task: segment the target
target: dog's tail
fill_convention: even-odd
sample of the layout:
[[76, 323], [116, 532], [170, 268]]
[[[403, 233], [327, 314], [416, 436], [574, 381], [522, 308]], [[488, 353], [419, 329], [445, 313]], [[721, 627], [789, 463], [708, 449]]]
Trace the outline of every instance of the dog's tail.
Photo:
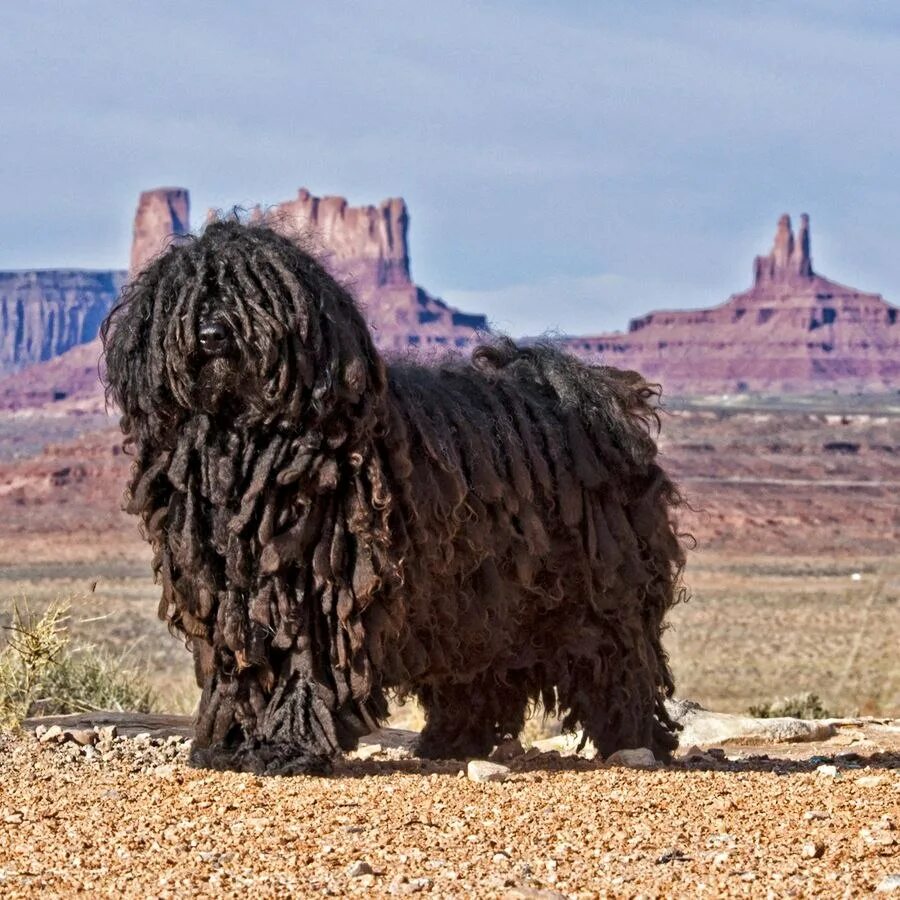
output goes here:
[[478, 348], [473, 353], [473, 364], [482, 371], [491, 371], [535, 385], [546, 396], [551, 396], [564, 413], [575, 413], [581, 420], [588, 434], [601, 443], [611, 442], [632, 464], [642, 469], [653, 463], [657, 453], [656, 439], [660, 426], [658, 409], [661, 387], [645, 380], [639, 373], [602, 365], [590, 365], [563, 351], [550, 341], [521, 347], [507, 337]]

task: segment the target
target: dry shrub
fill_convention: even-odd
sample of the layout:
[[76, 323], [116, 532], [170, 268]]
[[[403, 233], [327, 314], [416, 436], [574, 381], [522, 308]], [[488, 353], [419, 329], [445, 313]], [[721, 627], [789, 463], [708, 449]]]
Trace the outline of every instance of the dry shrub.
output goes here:
[[25, 602], [12, 604], [11, 624], [5, 627], [6, 641], [0, 649], [0, 727], [17, 727], [25, 717], [36, 714], [55, 715], [105, 709], [149, 712], [155, 707], [155, 698], [144, 674], [129, 665], [124, 653], [114, 653], [104, 648], [91, 645], [73, 646], [68, 628], [70, 604], [65, 600], [52, 603], [42, 614], [31, 610]]

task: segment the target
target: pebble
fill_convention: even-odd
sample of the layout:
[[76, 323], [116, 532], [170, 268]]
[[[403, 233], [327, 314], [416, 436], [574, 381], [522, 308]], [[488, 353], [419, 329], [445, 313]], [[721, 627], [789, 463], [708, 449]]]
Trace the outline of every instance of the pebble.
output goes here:
[[817, 767], [816, 772], [819, 776], [824, 777], [839, 778], [840, 775], [836, 765], [824, 764]]
[[356, 758], [363, 760], [369, 759], [383, 752], [383, 746], [379, 743], [359, 745], [355, 753]]
[[98, 739], [97, 733], [91, 729], [77, 729], [66, 732], [66, 736], [80, 746], [86, 746], [95, 744]]
[[40, 743], [44, 744], [52, 742], [62, 742], [64, 739], [63, 729], [58, 725], [53, 725], [48, 728], [40, 735], [38, 739]]
[[884, 893], [896, 891], [900, 891], [900, 873], [897, 873], [889, 875], [880, 882], [876, 887], [876, 891]]
[[636, 749], [625, 749], [617, 751], [610, 755], [606, 760], [607, 765], [617, 765], [630, 768], [650, 768], [656, 765], [657, 761], [651, 750], [647, 748], [638, 748]]
[[472, 760], [468, 762], [467, 771], [467, 776], [471, 782], [502, 782], [510, 775], [510, 769], [506, 766], [485, 760]]
[[816, 859], [821, 857], [824, 852], [824, 845], [819, 842], [807, 842], [802, 845], [800, 856], [804, 858], [809, 859]]
[[347, 875], [352, 878], [361, 877], [361, 876], [374, 874], [371, 866], [365, 861], [361, 860], [357, 860], [350, 865], [347, 870]]
[[880, 785], [884, 782], [884, 778], [881, 776], [863, 776], [856, 779], [855, 783], [861, 787], [869, 788], [872, 787], [876, 787]]

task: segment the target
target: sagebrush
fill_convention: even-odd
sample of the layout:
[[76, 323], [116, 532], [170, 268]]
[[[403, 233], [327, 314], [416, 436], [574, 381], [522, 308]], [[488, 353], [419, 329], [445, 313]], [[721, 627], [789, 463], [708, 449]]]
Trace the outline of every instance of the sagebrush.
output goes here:
[[40, 613], [31, 610], [25, 602], [12, 605], [9, 625], [5, 626], [5, 641], [0, 650], [0, 727], [17, 727], [29, 714], [55, 715], [104, 709], [149, 712], [156, 707], [156, 698], [144, 674], [129, 664], [125, 653], [116, 653], [94, 645], [73, 645], [69, 628], [69, 602], [60, 600]]

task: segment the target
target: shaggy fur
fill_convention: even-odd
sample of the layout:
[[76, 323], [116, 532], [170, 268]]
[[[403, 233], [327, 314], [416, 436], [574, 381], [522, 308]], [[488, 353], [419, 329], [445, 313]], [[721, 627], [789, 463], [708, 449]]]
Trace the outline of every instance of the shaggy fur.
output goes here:
[[[648, 746], [667, 759], [678, 742], [663, 703], [674, 687], [660, 639], [665, 614], [676, 600], [683, 555], [672, 517], [678, 492], [655, 460], [653, 390], [636, 373], [586, 365], [548, 346], [520, 347], [506, 340], [476, 349], [469, 363], [385, 366], [352, 297], [309, 255], [273, 231], [229, 221], [210, 224], [201, 236], [171, 248], [130, 285], [103, 327], [109, 397], [122, 410], [121, 426], [135, 457], [126, 508], [141, 517], [162, 591], [160, 614], [192, 649], [201, 694], [193, 758], [200, 765], [282, 773], [320, 771], [387, 716], [386, 693], [418, 697], [427, 715], [418, 750], [432, 757], [484, 756], [501, 739], [519, 733], [531, 703], [562, 714], [567, 730], [580, 726], [604, 755], [623, 747]], [[198, 335], [210, 322], [225, 329], [227, 352], [209, 355]]]

